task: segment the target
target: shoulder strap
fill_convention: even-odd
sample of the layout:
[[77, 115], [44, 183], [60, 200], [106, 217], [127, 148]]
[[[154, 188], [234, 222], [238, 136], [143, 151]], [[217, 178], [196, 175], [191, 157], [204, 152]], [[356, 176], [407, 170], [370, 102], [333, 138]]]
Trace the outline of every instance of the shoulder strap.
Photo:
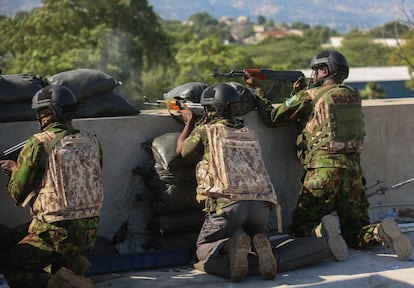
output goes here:
[[317, 96], [312, 100], [312, 104], [315, 105], [324, 94], [329, 90], [335, 87], [336, 85], [335, 86], [331, 85], [327, 85], [329, 86], [323, 87], [318, 91], [318, 92]]
[[70, 134], [68, 130], [64, 130], [56, 135], [56, 136], [52, 141], [47, 144], [46, 149], [46, 150], [49, 154], [50, 152], [56, 144], [59, 141], [64, 137]]

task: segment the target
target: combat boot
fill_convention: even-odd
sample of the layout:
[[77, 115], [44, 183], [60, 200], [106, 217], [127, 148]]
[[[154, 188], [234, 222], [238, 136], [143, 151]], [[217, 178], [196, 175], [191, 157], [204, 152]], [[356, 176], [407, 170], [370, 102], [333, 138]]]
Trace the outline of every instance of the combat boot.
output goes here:
[[96, 287], [94, 283], [91, 279], [80, 276], [74, 274], [73, 271], [65, 267], [61, 267], [56, 273], [52, 275], [48, 282], [48, 288], [94, 288]]
[[237, 282], [242, 280], [246, 277], [248, 270], [248, 260], [247, 255], [251, 248], [251, 240], [249, 236], [245, 234], [241, 235], [233, 236], [226, 245], [230, 260], [229, 275], [232, 280]]
[[267, 238], [264, 234], [257, 234], [253, 236], [252, 242], [257, 254], [259, 262], [259, 269], [263, 279], [268, 280], [272, 280], [276, 276], [277, 270], [277, 266], [271, 246]]
[[412, 245], [410, 239], [404, 234], [400, 230], [396, 222], [389, 218], [385, 218], [387, 219], [382, 220], [378, 227], [378, 231], [374, 231], [374, 233], [378, 233], [380, 239], [386, 247], [392, 248], [394, 252], [400, 260], [407, 260], [411, 256], [412, 250]]
[[343, 261], [347, 259], [348, 255], [348, 248], [347, 244], [343, 238], [341, 234], [340, 226], [339, 221], [337, 217], [333, 215], [327, 215], [323, 216], [320, 224], [315, 228], [313, 232], [316, 237], [319, 238], [321, 237], [326, 238], [330, 251], [332, 255], [336, 261]]

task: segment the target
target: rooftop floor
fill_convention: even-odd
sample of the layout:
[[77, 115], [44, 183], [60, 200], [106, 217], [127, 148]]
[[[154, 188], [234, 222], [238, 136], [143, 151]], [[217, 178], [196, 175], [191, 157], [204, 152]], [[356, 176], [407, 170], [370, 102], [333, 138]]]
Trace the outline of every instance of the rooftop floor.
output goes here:
[[[355, 287], [361, 288], [386, 287], [400, 288], [405, 287], [414, 287], [414, 263], [412, 254], [408, 261], [399, 261], [390, 249], [386, 250], [380, 246], [364, 251], [350, 250], [349, 257], [346, 261], [342, 262], [327, 259], [312, 266], [278, 274], [273, 281], [263, 280], [259, 277], [250, 277], [241, 282], [236, 283], [226, 279], [210, 275], [194, 269], [190, 266], [158, 269], [117, 274], [96, 275], [92, 277], [97, 284], [97, 288], [110, 287], [125, 288], [138, 287], [142, 288], [173, 287], [187, 288], [194, 287], [263, 287], [267, 288], [274, 287], [344, 287], [348, 288]], [[406, 233], [414, 244], [414, 232]]]

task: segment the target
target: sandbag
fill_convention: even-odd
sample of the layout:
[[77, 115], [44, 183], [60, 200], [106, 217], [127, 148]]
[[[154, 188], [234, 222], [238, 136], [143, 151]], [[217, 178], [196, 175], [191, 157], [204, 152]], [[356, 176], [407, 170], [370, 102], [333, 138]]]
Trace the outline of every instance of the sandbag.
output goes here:
[[130, 116], [138, 115], [140, 111], [129, 103], [121, 96], [115, 92], [113, 91], [104, 94], [97, 95], [90, 97], [86, 98], [78, 102], [77, 115], [76, 113], [75, 118], [88, 118], [107, 117]]
[[171, 89], [168, 93], [164, 93], [164, 99], [168, 100], [177, 98], [184, 99], [187, 101], [195, 103], [200, 103], [200, 99], [202, 92], [209, 86], [205, 83], [199, 82], [189, 82]]
[[112, 90], [122, 84], [111, 76], [101, 71], [93, 69], [83, 68], [71, 70], [61, 72], [54, 75], [47, 79], [50, 84], [63, 85], [71, 89], [79, 101], [87, 97], [106, 93]]
[[150, 231], [155, 234], [166, 236], [184, 232], [199, 232], [204, 221], [205, 212], [201, 211], [188, 211], [159, 215], [150, 219], [146, 226], [146, 230]]
[[242, 84], [237, 82], [227, 82], [227, 84], [231, 86], [237, 90], [241, 98], [240, 109], [236, 116], [241, 116], [245, 115], [250, 112], [254, 109], [256, 104], [255, 103], [255, 92], [253, 89], [249, 88]]
[[45, 86], [46, 86], [46, 81], [41, 77], [37, 75], [29, 74], [13, 74], [9, 75], [0, 75], [0, 105], [2, 105], [1, 103], [29, 102], [30, 102], [35, 93]]
[[184, 159], [181, 157], [176, 155], [176, 150], [177, 142], [180, 132], [172, 132], [170, 133], [166, 133], [153, 139], [150, 144], [152, 155], [156, 163], [160, 164], [166, 170], [170, 171], [179, 169], [183, 167], [194, 167], [195, 170], [195, 164], [200, 160], [194, 157], [189, 157]]
[[29, 102], [24, 102], [8, 103], [2, 104], [4, 103], [0, 103], [0, 122], [13, 122], [28, 121], [32, 121], [36, 120], [36, 115], [35, 111], [31, 107], [31, 101]]
[[159, 194], [157, 198], [153, 198], [151, 206], [154, 213], [159, 214], [164, 214], [180, 212], [196, 210], [201, 212], [204, 207], [203, 204], [196, 201], [195, 193], [196, 187], [195, 181], [192, 186], [187, 182], [182, 182], [176, 184], [170, 185], [166, 185], [166, 188], [163, 192]]
[[175, 184], [181, 182], [186, 181], [190, 184], [196, 181], [195, 174], [195, 164], [190, 163], [186, 166], [181, 167], [177, 169], [172, 169], [168, 170], [164, 169], [161, 164], [155, 162], [154, 166], [156, 174], [155, 178], [156, 177], [160, 179], [160, 180], [167, 184]]

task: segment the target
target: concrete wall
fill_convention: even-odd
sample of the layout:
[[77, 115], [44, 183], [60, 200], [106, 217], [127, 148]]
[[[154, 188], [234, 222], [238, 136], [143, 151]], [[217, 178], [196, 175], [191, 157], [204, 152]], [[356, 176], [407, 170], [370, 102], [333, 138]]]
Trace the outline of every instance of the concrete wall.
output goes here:
[[[95, 133], [101, 141], [104, 153], [104, 164], [103, 169], [105, 198], [99, 230], [100, 235], [111, 238], [123, 222], [128, 220], [131, 228], [124, 251], [140, 251], [140, 243], [149, 235], [144, 229], [150, 208], [144, 203], [135, 200], [137, 194], [143, 195], [148, 192], [142, 178], [132, 173], [133, 168], [146, 166], [151, 159], [148, 153], [141, 147], [141, 143], [168, 132], [181, 131], [182, 125], [165, 112], [144, 110], [140, 115], [132, 117], [86, 119], [74, 120], [74, 126]], [[414, 126], [414, 99], [389, 99], [380, 101], [376, 100], [367, 100], [363, 103], [366, 125], [366, 144], [361, 158], [368, 186], [372, 185], [380, 178], [386, 187], [414, 177], [414, 147], [412, 143], [412, 130]], [[286, 228], [291, 223], [290, 216], [295, 205], [300, 187], [300, 179], [302, 170], [295, 153], [295, 129], [293, 125], [280, 128], [268, 128], [262, 124], [256, 112], [254, 111], [245, 116], [245, 123], [257, 132], [262, 145], [265, 162], [282, 206], [283, 224]], [[383, 195], [377, 195], [369, 198], [373, 208], [370, 210], [372, 221], [377, 221], [383, 211], [398, 207], [414, 207], [413, 182], [398, 189], [389, 190]], [[0, 178], [0, 223], [9, 226], [14, 226], [30, 220], [28, 209], [14, 206], [6, 187], [8, 178], [1, 173]], [[1, 136], [0, 143], [1, 151], [25, 139], [39, 130], [36, 122], [15, 122], [13, 123], [0, 123]], [[367, 192], [375, 192], [374, 188]]]

